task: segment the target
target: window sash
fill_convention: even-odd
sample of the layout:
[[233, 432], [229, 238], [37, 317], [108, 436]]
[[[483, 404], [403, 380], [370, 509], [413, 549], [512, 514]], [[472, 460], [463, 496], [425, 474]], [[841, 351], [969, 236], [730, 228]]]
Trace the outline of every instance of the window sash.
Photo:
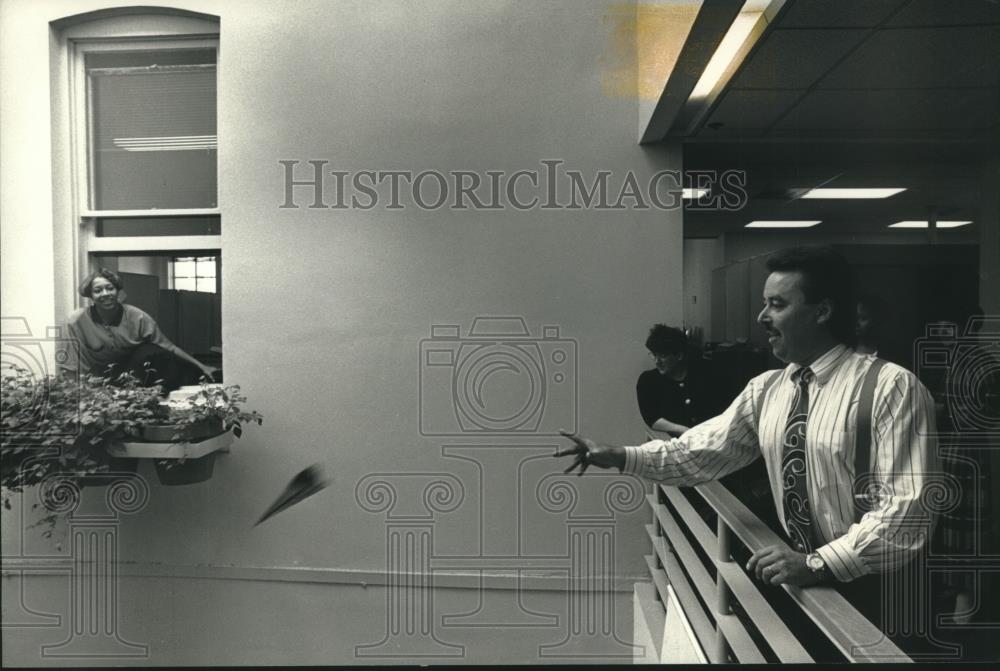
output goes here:
[[[94, 196], [91, 176], [94, 171], [91, 154], [93, 108], [86, 59], [87, 54], [98, 52], [133, 51], [154, 51], [176, 49], [218, 49], [218, 39], [214, 37], [185, 38], [169, 37], [165, 38], [122, 39], [103, 40], [93, 39], [71, 40], [70, 45], [70, 140], [72, 151], [72, 201], [78, 228], [75, 238], [80, 267], [87, 268], [90, 254], [103, 254], [154, 252], [214, 252], [222, 248], [221, 235], [197, 236], [97, 237], [96, 218], [195, 216], [221, 215], [221, 207], [117, 210], [104, 210], [91, 207]], [[204, 66], [218, 70], [218, 63]], [[202, 66], [175, 66], [196, 69]], [[98, 72], [110, 68], [95, 68]], [[218, 114], [218, 96], [216, 102]]]

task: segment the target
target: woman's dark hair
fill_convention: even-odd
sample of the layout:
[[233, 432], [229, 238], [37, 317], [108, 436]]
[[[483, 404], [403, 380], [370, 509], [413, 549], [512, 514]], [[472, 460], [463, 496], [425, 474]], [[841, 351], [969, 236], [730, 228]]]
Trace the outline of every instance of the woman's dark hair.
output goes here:
[[667, 355], [672, 354], [679, 355], [687, 351], [687, 339], [684, 333], [679, 329], [662, 324], [656, 324], [651, 329], [645, 343], [646, 348], [652, 353], [660, 355]]
[[120, 292], [123, 288], [123, 283], [121, 279], [117, 274], [110, 270], [102, 267], [86, 276], [79, 285], [78, 290], [79, 294], [86, 298], [92, 298], [92, 282], [99, 277], [106, 279]]
[[830, 301], [833, 311], [830, 323], [831, 332], [838, 341], [850, 346], [855, 345], [856, 305], [853, 275], [845, 258], [832, 248], [824, 246], [802, 246], [781, 250], [769, 257], [766, 264], [769, 272], [799, 272], [802, 277], [801, 287], [807, 303], [816, 304], [825, 299]]

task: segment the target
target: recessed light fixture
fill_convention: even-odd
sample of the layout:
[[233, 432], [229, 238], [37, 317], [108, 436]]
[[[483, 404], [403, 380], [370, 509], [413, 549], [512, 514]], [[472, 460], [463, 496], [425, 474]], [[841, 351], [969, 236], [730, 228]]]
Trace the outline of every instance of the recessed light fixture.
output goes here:
[[[890, 228], [898, 228], [925, 229], [929, 228], [929, 221], [917, 221], [902, 221], [889, 225]], [[949, 229], [964, 226], [973, 223], [972, 221], [936, 221], [936, 228], [941, 229]]]
[[878, 199], [887, 198], [906, 190], [905, 188], [815, 188], [807, 191], [801, 198], [810, 199]]
[[692, 200], [701, 198], [709, 193], [707, 188], [683, 188], [683, 198]]
[[807, 228], [817, 225], [822, 222], [818, 220], [797, 221], [795, 220], [781, 221], [775, 221], [759, 220], [748, 223], [745, 227], [750, 228]]

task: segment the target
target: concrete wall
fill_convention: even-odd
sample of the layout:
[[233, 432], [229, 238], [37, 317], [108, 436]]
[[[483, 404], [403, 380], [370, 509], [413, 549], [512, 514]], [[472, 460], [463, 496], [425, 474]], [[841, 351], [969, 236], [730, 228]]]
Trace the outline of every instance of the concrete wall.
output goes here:
[[[307, 190], [296, 190], [301, 209], [286, 208], [282, 160], [328, 160], [330, 170], [542, 170], [541, 159], [559, 159], [591, 178], [600, 170], [612, 171], [613, 193], [630, 170], [643, 182], [657, 169], [681, 167], [678, 150], [635, 146], [636, 99], [602, 86], [611, 48], [620, 69], [622, 7], [616, 2], [425, 3], [304, 0], [284, 3], [181, 1], [173, 6], [221, 16], [219, 75], [219, 192], [223, 219], [223, 336], [226, 378], [241, 385], [266, 424], [248, 431], [206, 484], [168, 489], [152, 479], [146, 508], [116, 522], [123, 575], [121, 635], [148, 645], [148, 664], [348, 663], [411, 660], [405, 644], [394, 643], [399, 658], [356, 658], [356, 646], [379, 641], [386, 627], [386, 595], [361, 585], [386, 581], [388, 527], [403, 518], [427, 514], [423, 492], [435, 479], [449, 482], [454, 498], [421, 524], [433, 530], [434, 567], [460, 596], [439, 596], [431, 609], [435, 630], [445, 615], [496, 606], [498, 614], [451, 623], [440, 639], [464, 646], [464, 657], [420, 660], [538, 662], [541, 646], [568, 637], [569, 518], [604, 516], [597, 542], [614, 543], [613, 557], [597, 573], [613, 573], [618, 637], [630, 637], [631, 581], [645, 578], [644, 513], [615, 498], [613, 473], [567, 480], [577, 496], [575, 509], [560, 508], [550, 475], [567, 465], [548, 456], [561, 441], [550, 434], [427, 436], [421, 432], [421, 408], [454, 409], [449, 376], [421, 386], [421, 345], [436, 324], [460, 324], [463, 339], [477, 315], [522, 316], [533, 336], [557, 325], [564, 350], [577, 356], [561, 384], [548, 377], [545, 429], [563, 425], [599, 439], [630, 442], [642, 437], [633, 392], [635, 377], [648, 362], [640, 346], [650, 323], [682, 320], [682, 228], [679, 212], [623, 210], [472, 210], [310, 209]], [[51, 175], [65, 169], [48, 152], [52, 136], [49, 21], [118, 4], [93, 0], [34, 2], [14, 0], [1, 5], [3, 196], [3, 315], [26, 315], [35, 331], [56, 320], [52, 231], [74, 223], [53, 219], [46, 204], [55, 198]], [[313, 462], [324, 466], [333, 486], [259, 527], [252, 524], [294, 474]], [[66, 638], [66, 617], [59, 629], [4, 629], [4, 664], [42, 664], [38, 645]], [[37, 553], [66, 558], [69, 535], [60, 527], [50, 543], [30, 530], [23, 541], [14, 533], [23, 522], [5, 512], [5, 557]], [[59, 605], [67, 590], [64, 577], [12, 577], [4, 585], [23, 585], [26, 602]], [[561, 648], [585, 661], [612, 661], [592, 655], [632, 652], [604, 634], [580, 648]], [[377, 512], [377, 495], [356, 486], [374, 473], [400, 496], [393, 511]], [[513, 404], [526, 379], [509, 373], [490, 403]], [[392, 569], [427, 576], [432, 567], [406, 556]], [[522, 604], [515, 601], [516, 569], [522, 569]], [[17, 610], [16, 597], [5, 597], [5, 618]], [[542, 628], [505, 628], [519, 618]], [[99, 657], [70, 663], [106, 665], [115, 662]], [[480, 571], [488, 573], [487, 589], [479, 589]], [[442, 563], [444, 555], [473, 557]], [[481, 555], [503, 556], [491, 565]]]

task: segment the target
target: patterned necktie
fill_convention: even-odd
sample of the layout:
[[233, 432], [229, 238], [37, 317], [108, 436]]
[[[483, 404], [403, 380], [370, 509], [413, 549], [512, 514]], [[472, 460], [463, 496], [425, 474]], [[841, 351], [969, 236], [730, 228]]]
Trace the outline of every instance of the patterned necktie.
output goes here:
[[783, 505], [786, 529], [796, 551], [805, 553], [812, 552], [812, 522], [807, 490], [806, 447], [806, 429], [809, 407], [808, 385], [814, 374], [808, 367], [797, 371], [798, 378], [793, 405], [787, 421], [784, 436], [782, 459]]

